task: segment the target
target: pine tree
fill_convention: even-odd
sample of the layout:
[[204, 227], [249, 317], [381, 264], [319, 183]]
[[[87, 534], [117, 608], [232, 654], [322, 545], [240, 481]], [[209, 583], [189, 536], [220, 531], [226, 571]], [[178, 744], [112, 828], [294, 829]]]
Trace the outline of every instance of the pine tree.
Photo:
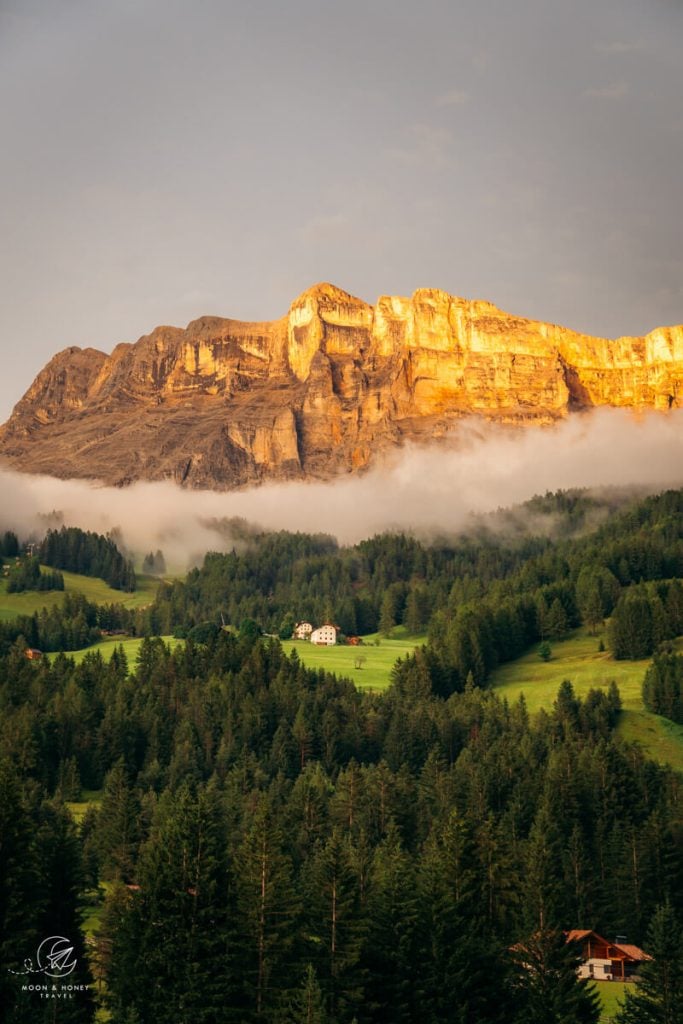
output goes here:
[[68, 977], [68, 983], [85, 986], [85, 991], [61, 1007], [58, 1020], [64, 1024], [80, 1024], [93, 1020], [94, 1004], [90, 986], [92, 979], [86, 954], [85, 940], [81, 930], [81, 921], [83, 881], [79, 839], [74, 821], [63, 804], [46, 801], [40, 806], [35, 837], [40, 865], [40, 888], [43, 894], [44, 906], [41, 922], [41, 934], [46, 937], [53, 935], [66, 937], [73, 948], [73, 956], [77, 966]]
[[561, 916], [560, 909], [565, 890], [563, 884], [563, 838], [559, 830], [551, 796], [546, 792], [538, 802], [536, 815], [524, 847], [524, 869], [520, 894], [520, 919], [526, 931], [540, 930], [545, 931], [557, 925]]
[[140, 836], [138, 824], [140, 811], [138, 798], [129, 783], [124, 759], [120, 758], [108, 774], [105, 780], [102, 802], [98, 815], [98, 852], [104, 878], [133, 881], [136, 851]]
[[418, 1018], [439, 1024], [454, 1022], [485, 1021], [489, 1024], [508, 1021], [505, 993], [505, 973], [498, 961], [477, 896], [480, 886], [477, 877], [475, 852], [468, 826], [454, 810], [443, 823], [436, 823], [421, 852], [418, 864], [417, 887], [419, 916], [417, 926], [415, 959], [419, 966], [415, 982], [415, 1009], [422, 1015]]
[[397, 827], [390, 823], [386, 836], [375, 851], [372, 865], [368, 901], [369, 930], [364, 964], [369, 971], [364, 1004], [371, 1020], [379, 1023], [390, 1021], [395, 1024], [411, 1021], [411, 1007], [415, 976], [415, 933], [418, 914], [418, 900], [411, 857], [402, 849]]
[[113, 943], [112, 960], [109, 974], [110, 998], [115, 1015], [132, 1006], [146, 1024], [165, 1024], [169, 1019], [182, 1024], [212, 1024], [216, 1019], [242, 1022], [245, 1018], [235, 963], [239, 952], [231, 928], [229, 910], [230, 881], [226, 864], [224, 819], [218, 795], [211, 785], [194, 791], [186, 785], [175, 794], [165, 793], [160, 802], [151, 834], [142, 851], [138, 868], [139, 890], [128, 896], [118, 889], [111, 898], [109, 913]]
[[567, 943], [561, 931], [542, 927], [513, 948], [514, 973], [512, 983], [516, 1011], [515, 1024], [598, 1024], [600, 1013], [599, 996], [586, 980], [579, 980], [577, 973], [581, 953], [573, 943]]
[[266, 1019], [276, 1002], [275, 995], [290, 986], [287, 970], [296, 928], [295, 924], [300, 907], [295, 893], [291, 860], [283, 853], [284, 841], [283, 833], [269, 813], [265, 797], [261, 797], [253, 813], [249, 813], [243, 837], [235, 853], [235, 885], [241, 934], [245, 937], [241, 949], [247, 1001], [259, 1022]]
[[385, 594], [382, 601], [378, 629], [383, 636], [389, 636], [396, 625], [395, 610], [395, 600], [392, 591], [388, 590]]
[[306, 867], [304, 891], [308, 933], [312, 941], [312, 948], [317, 954], [314, 964], [325, 997], [326, 1009], [332, 1019], [350, 1017], [361, 1002], [363, 989], [359, 965], [366, 924], [360, 913], [360, 896], [358, 879], [353, 869], [348, 846], [339, 829], [334, 828], [326, 841], [315, 850]]
[[555, 598], [552, 602], [547, 613], [546, 626], [549, 637], [553, 639], [561, 639], [566, 635], [568, 628], [568, 618], [564, 607], [559, 598]]
[[274, 1024], [329, 1024], [330, 1019], [325, 1011], [322, 992], [312, 965], [308, 964], [301, 986], [290, 1000], [288, 1006], [274, 1016]]
[[667, 902], [657, 907], [648, 930], [645, 945], [652, 960], [644, 962], [640, 969], [640, 979], [634, 992], [628, 988], [623, 1006], [616, 1017], [618, 1024], [683, 1024], [683, 955], [681, 951], [683, 933], [672, 906]]
[[19, 774], [9, 761], [2, 759], [0, 763], [0, 1006], [5, 1012], [5, 1021], [20, 1024], [29, 1017], [31, 1003], [21, 992], [23, 978], [24, 960], [33, 956], [40, 940], [40, 921], [45, 901], [40, 889], [40, 866], [34, 844], [34, 823], [21, 790]]

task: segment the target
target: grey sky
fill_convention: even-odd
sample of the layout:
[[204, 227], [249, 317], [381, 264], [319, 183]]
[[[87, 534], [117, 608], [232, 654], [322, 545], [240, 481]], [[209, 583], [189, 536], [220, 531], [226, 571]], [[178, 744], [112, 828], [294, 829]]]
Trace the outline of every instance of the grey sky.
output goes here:
[[683, 322], [683, 61], [683, 6], [679, 0], [426, 0], [408, 3], [401, 0], [0, 0], [0, 231], [1, 421], [51, 354], [70, 344], [110, 349], [163, 323], [183, 324], [204, 312], [256, 320], [281, 316], [298, 293], [317, 280], [329, 280], [370, 301], [385, 292], [408, 294], [421, 285], [491, 300], [510, 311], [609, 336], [644, 332], [660, 324]]

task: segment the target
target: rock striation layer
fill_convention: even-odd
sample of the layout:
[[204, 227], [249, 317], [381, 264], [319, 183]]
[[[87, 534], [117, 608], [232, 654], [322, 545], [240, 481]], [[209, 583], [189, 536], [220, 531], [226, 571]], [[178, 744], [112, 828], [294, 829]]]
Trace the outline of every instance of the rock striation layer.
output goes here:
[[683, 326], [660, 328], [643, 337], [594, 338], [558, 326], [513, 316], [484, 301], [471, 301], [432, 289], [418, 289], [411, 298], [382, 296], [374, 307], [329, 284], [319, 284], [298, 296], [283, 319], [258, 324], [205, 316], [184, 328], [159, 327], [133, 344], [119, 344], [110, 355], [93, 349], [68, 348], [55, 356], [39, 374], [0, 431], [0, 460], [6, 467], [63, 477], [93, 478], [121, 486], [137, 480], [171, 479], [195, 488], [230, 489], [272, 479], [324, 478], [366, 467], [376, 455], [407, 440], [432, 440], [450, 433], [459, 419], [473, 414], [511, 424], [542, 424], [597, 405], [666, 410], [683, 402]]

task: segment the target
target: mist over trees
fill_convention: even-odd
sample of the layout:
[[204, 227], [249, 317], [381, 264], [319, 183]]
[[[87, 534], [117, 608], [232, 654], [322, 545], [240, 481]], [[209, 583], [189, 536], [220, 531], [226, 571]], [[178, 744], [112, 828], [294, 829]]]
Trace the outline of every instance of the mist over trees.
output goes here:
[[587, 514], [596, 512], [595, 498], [583, 495], [548, 495], [533, 504], [547, 514], [554, 508], [567, 524], [568, 539], [499, 534], [483, 529], [476, 535], [427, 543], [403, 534], [383, 534], [351, 547], [340, 547], [332, 537], [290, 533], [251, 534], [239, 551], [207, 554], [202, 567], [194, 570], [184, 579], [163, 584], [147, 619], [152, 629], [164, 633], [210, 620], [238, 625], [247, 618], [256, 621], [264, 632], [283, 634], [283, 623], [334, 621], [347, 636], [378, 631], [387, 636], [399, 624], [413, 634], [427, 633], [428, 667], [432, 688], [443, 696], [464, 689], [468, 678], [483, 686], [494, 667], [521, 655], [533, 644], [559, 640], [582, 623], [596, 635], [611, 617], [607, 638], [615, 658], [637, 659], [648, 657], [664, 642], [683, 632], [683, 491], [670, 491], [614, 512], [598, 530], [585, 530]]

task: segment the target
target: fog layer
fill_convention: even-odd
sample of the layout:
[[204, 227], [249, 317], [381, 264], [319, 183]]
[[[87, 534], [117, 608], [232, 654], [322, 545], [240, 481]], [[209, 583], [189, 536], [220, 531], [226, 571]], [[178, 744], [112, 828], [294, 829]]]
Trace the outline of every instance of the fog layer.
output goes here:
[[345, 476], [326, 483], [278, 483], [244, 491], [223, 493], [185, 490], [169, 482], [137, 484], [121, 490], [90, 483], [0, 471], [0, 527], [14, 529], [23, 537], [43, 533], [51, 521], [44, 518], [56, 510], [64, 523], [102, 532], [120, 527], [126, 546], [137, 555], [161, 547], [171, 567], [181, 570], [206, 551], [222, 549], [231, 544], [229, 536], [211, 527], [210, 521], [237, 516], [268, 529], [331, 533], [344, 542], [353, 542], [386, 529], [450, 532], [465, 527], [472, 513], [482, 513], [519, 502], [544, 491], [577, 487], [638, 486], [655, 490], [683, 484], [683, 409], [669, 414], [649, 414], [638, 418], [624, 411], [600, 410], [590, 414], [572, 416], [555, 427], [512, 430], [474, 420], [465, 421], [447, 442], [421, 447], [405, 447], [362, 476]]

